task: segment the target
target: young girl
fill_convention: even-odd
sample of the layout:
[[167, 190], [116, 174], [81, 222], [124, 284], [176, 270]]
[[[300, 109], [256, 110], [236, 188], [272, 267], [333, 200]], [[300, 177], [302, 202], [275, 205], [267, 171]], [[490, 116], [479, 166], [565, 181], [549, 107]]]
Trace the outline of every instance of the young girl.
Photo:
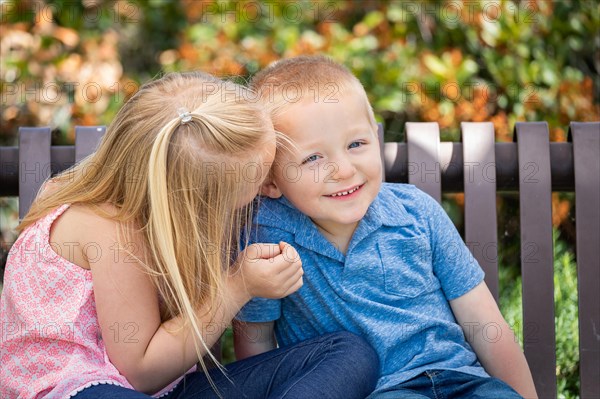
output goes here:
[[[251, 202], [267, 174], [275, 152], [275, 132], [267, 115], [242, 87], [201, 73], [174, 73], [145, 85], [122, 107], [95, 154], [48, 182], [18, 228], [20, 235], [9, 255], [0, 307], [2, 327], [0, 342], [0, 398], [146, 398], [157, 392], [171, 398], [234, 397], [338, 398], [365, 397], [373, 388], [378, 374], [378, 355], [359, 338], [348, 333], [331, 334], [287, 348], [281, 348], [225, 367], [208, 369], [202, 360], [239, 310], [253, 297], [281, 298], [301, 288], [303, 271], [297, 254], [288, 244], [249, 246], [230, 267]], [[198, 361], [204, 371], [193, 371]], [[255, 336], [257, 342], [271, 338]]]

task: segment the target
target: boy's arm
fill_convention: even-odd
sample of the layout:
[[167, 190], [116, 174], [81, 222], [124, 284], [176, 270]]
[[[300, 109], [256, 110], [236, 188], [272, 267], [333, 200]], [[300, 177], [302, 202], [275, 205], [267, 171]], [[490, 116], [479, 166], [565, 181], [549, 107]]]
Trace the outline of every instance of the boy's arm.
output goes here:
[[477, 355], [478, 359], [489, 374], [504, 381], [525, 398], [537, 398], [537, 395], [530, 370], [524, 355], [512, 331], [504, 319], [484, 281], [465, 294], [449, 302], [457, 320], [463, 329], [465, 336]]
[[234, 319], [233, 323], [234, 341], [234, 347], [236, 359], [240, 360], [263, 353], [276, 348], [277, 345], [274, 333], [274, 321], [257, 323], [253, 322], [244, 322]]

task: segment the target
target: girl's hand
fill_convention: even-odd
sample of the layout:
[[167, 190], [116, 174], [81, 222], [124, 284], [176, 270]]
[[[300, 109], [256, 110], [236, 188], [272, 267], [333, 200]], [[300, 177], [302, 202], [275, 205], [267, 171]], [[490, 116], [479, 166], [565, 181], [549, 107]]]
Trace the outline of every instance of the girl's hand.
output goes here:
[[277, 244], [253, 244], [247, 247], [239, 256], [237, 261], [238, 267], [233, 277], [241, 278], [246, 291], [251, 297], [260, 297], [276, 299], [284, 297], [298, 290], [303, 284], [302, 277], [303, 273], [302, 264], [298, 253], [292, 246], [283, 242]]

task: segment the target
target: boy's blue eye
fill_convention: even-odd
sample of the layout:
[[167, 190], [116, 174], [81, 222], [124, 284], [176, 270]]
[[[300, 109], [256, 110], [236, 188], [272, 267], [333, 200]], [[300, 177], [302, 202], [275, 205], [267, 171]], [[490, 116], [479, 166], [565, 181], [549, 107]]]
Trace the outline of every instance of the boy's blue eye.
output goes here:
[[317, 155], [311, 155], [302, 161], [302, 164], [307, 164], [305, 163], [313, 162], [319, 159], [319, 156]]
[[347, 147], [351, 149], [353, 148], [357, 148], [363, 145], [364, 143], [356, 141], [354, 142], [353, 142]]

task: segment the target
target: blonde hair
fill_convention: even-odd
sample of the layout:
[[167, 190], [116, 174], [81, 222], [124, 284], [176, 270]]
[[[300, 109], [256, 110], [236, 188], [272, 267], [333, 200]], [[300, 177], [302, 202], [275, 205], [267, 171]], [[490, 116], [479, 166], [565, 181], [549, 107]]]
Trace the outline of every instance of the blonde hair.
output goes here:
[[286, 113], [287, 108], [298, 102], [306, 100], [325, 103], [338, 101], [341, 95], [349, 94], [362, 96], [364, 100], [366, 116], [377, 132], [377, 126], [373, 112], [364, 88], [358, 79], [344, 66], [322, 55], [315, 56], [300, 56], [277, 61], [255, 75], [251, 80], [249, 85], [258, 95], [269, 111], [276, 127], [278, 118]]
[[[209, 354], [195, 312], [203, 305], [215, 306], [223, 289], [223, 279], [232, 256], [237, 247], [242, 227], [249, 217], [249, 206], [238, 209], [241, 199], [246, 193], [239, 174], [240, 163], [257, 161], [274, 131], [268, 115], [247, 88], [199, 72], [172, 73], [146, 84], [122, 107], [109, 127], [96, 152], [78, 164], [52, 179], [59, 189], [39, 196], [17, 229], [22, 230], [62, 204], [114, 205], [118, 211], [111, 217], [120, 224], [119, 242], [130, 237], [133, 228], [140, 231], [148, 260], [145, 265], [159, 292], [164, 305], [160, 315], [164, 320], [181, 314]], [[178, 108], [189, 110], [191, 116], [181, 119]]]

